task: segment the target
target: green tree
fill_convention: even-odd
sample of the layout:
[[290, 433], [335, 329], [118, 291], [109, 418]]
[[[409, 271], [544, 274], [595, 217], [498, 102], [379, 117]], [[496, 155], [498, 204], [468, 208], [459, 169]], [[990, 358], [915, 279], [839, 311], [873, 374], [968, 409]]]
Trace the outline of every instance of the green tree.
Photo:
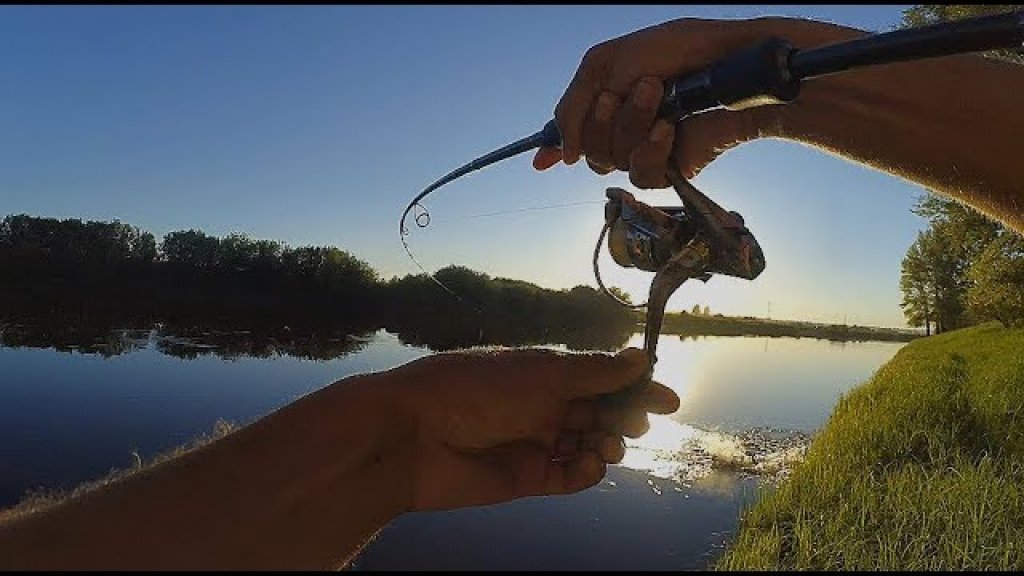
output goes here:
[[949, 235], [940, 228], [926, 231], [923, 237], [922, 252], [927, 263], [934, 306], [935, 332], [940, 333], [966, 326], [967, 320], [964, 315], [965, 308], [964, 303], [966, 293], [965, 278], [965, 264]]
[[922, 241], [920, 232], [918, 238], [908, 250], [902, 262], [901, 270], [900, 287], [903, 294], [901, 306], [910, 326], [915, 327], [925, 327], [926, 333], [930, 336], [934, 313], [934, 302], [933, 293], [929, 288], [929, 281], [928, 266], [921, 247]]
[[904, 296], [901, 304], [909, 324], [913, 326], [924, 326], [930, 334], [930, 324], [934, 323], [936, 334], [965, 326], [964, 308], [962, 296], [965, 292], [961, 280], [965, 275], [960, 269], [962, 263], [957, 257], [948, 240], [947, 236], [931, 228], [920, 233], [908, 251], [902, 263], [900, 286]]
[[220, 240], [216, 237], [208, 235], [201, 231], [191, 229], [187, 231], [179, 231], [171, 232], [164, 236], [160, 250], [164, 258], [168, 263], [203, 269], [213, 269], [217, 267], [220, 248]]
[[240, 271], [252, 269], [257, 259], [258, 252], [256, 243], [243, 234], [233, 233], [220, 240], [218, 247], [218, 261], [220, 269], [231, 271]]
[[973, 281], [967, 295], [969, 306], [978, 320], [998, 320], [1007, 326], [1024, 325], [1024, 238], [1014, 232], [1006, 232], [990, 244], [971, 267], [968, 273]]
[[255, 242], [255, 258], [254, 267], [258, 270], [264, 273], [269, 273], [278, 270], [281, 265], [282, 254], [284, 247], [282, 243], [270, 240], [259, 240]]
[[623, 302], [629, 304], [633, 304], [631, 296], [624, 290], [618, 287], [614, 286], [609, 286], [608, 289], [609, 293], [610, 293], [618, 298]]
[[319, 277], [320, 284], [329, 290], [340, 292], [348, 292], [368, 289], [378, 282], [378, 276], [375, 270], [366, 263], [356, 258], [346, 251], [333, 247], [326, 247], [321, 249], [322, 259]]
[[151, 263], [156, 256], [155, 243], [152, 235], [137, 228], [117, 221], [110, 222], [82, 221], [78, 219], [39, 218], [21, 214], [6, 216], [0, 224], [0, 249], [3, 259], [20, 262], [24, 266], [50, 266], [68, 271], [75, 270], [91, 273], [133, 265]]

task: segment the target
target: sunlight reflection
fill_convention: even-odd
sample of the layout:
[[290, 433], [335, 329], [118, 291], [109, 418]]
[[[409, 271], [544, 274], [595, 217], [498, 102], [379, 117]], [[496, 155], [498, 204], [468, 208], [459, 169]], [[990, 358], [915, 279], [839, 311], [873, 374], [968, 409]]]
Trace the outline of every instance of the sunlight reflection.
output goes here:
[[[638, 439], [626, 439], [626, 451], [621, 466], [686, 485], [693, 483], [732, 485], [738, 474], [777, 478], [784, 477], [792, 464], [802, 458], [810, 437], [801, 431], [750, 427], [732, 434], [716, 430], [706, 430], [678, 420], [694, 402], [694, 393], [703, 393], [718, 386], [709, 381], [721, 382], [724, 366], [735, 371], [738, 357], [754, 358], [748, 354], [738, 355], [730, 342], [718, 339], [690, 340], [671, 335], [662, 335], [659, 339], [658, 362], [655, 368], [655, 380], [671, 388], [680, 396], [682, 405], [680, 412], [673, 416], [651, 415], [649, 432]], [[642, 347], [642, 335], [638, 334], [629, 339], [628, 346]], [[760, 379], [749, 378], [748, 385], [759, 384]], [[736, 398], [736, 407], [742, 403], [742, 398]]]
[[702, 479], [716, 470], [737, 472], [748, 475], [773, 476], [784, 476], [792, 464], [802, 459], [809, 437], [795, 432], [772, 436], [768, 431], [751, 430], [739, 436], [704, 430], [676, 422], [669, 417], [653, 415], [650, 431], [639, 439], [627, 439], [627, 449], [620, 466], [647, 473], [653, 476], [686, 484]]
[[644, 471], [658, 477], [669, 479], [694, 479], [687, 474], [695, 467], [687, 465], [686, 453], [692, 451], [687, 449], [702, 432], [688, 425], [676, 423], [666, 416], [651, 415], [651, 427], [648, 433], [638, 439], [627, 439], [625, 455], [620, 465], [639, 471]]
[[[619, 466], [677, 483], [683, 487], [698, 486], [703, 490], [729, 492], [741, 477], [754, 476], [769, 482], [788, 477], [794, 463], [802, 460], [810, 441], [810, 435], [824, 423], [841, 394], [864, 381], [905, 344], [897, 342], [837, 342], [807, 338], [731, 337], [660, 335], [654, 379], [675, 391], [681, 399], [680, 409], [670, 416], [650, 415], [650, 429], [641, 439], [626, 439], [626, 452]], [[643, 333], [635, 333], [624, 346], [643, 348]]]

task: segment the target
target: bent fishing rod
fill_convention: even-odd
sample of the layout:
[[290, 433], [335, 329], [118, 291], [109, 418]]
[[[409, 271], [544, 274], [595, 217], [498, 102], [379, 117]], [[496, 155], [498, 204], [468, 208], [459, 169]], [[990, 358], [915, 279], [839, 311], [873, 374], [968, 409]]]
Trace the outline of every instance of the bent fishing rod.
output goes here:
[[[646, 307], [644, 347], [652, 367], [656, 361], [655, 351], [668, 298], [688, 279], [708, 280], [714, 273], [754, 280], [766, 267], [763, 252], [737, 212], [726, 211], [694, 187], [670, 164], [665, 175], [683, 203], [683, 207], [657, 208], [644, 204], [622, 189], [608, 189], [605, 219], [593, 256], [593, 269], [600, 289], [623, 306]], [[754, 106], [789, 103], [799, 96], [801, 82], [857, 68], [999, 49], [1021, 49], [1024, 42], [1024, 10], [890, 32], [870, 34], [861, 38], [801, 51], [782, 38], [772, 38], [726, 57], [703, 71], [667, 81], [657, 117], [676, 123], [690, 115], [721, 107], [736, 110]], [[400, 238], [410, 258], [405, 220], [410, 211], [421, 209], [415, 219], [418, 227], [429, 225], [429, 214], [419, 201], [446, 183], [495, 163], [540, 147], [560, 147], [562, 139], [555, 121], [551, 119], [540, 131], [474, 160], [433, 182], [410, 202], [400, 218]], [[655, 272], [647, 303], [635, 306], [622, 301], [604, 287], [596, 262], [606, 233], [609, 252], [617, 265]], [[447, 292], [455, 294], [431, 275]]]

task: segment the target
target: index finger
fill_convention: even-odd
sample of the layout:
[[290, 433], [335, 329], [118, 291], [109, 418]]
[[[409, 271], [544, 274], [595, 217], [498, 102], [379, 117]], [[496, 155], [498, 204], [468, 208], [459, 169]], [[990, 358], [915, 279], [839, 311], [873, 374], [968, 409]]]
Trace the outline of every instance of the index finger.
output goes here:
[[555, 120], [562, 138], [562, 159], [568, 165], [574, 164], [581, 156], [582, 126], [591, 106], [601, 89], [597, 76], [604, 49], [600, 44], [590, 48], [584, 56], [578, 69], [555, 109]]
[[533, 166], [536, 170], [541, 171], [547, 170], [562, 160], [562, 152], [559, 148], [545, 147], [541, 147], [537, 152], [533, 161]]

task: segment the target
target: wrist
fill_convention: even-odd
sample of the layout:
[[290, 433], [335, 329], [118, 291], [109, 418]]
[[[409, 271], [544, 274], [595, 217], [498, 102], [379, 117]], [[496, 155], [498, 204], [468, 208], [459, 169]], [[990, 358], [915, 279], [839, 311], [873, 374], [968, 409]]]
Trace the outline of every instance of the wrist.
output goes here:
[[412, 426], [399, 410], [394, 383], [386, 374], [368, 374], [343, 379], [296, 401], [239, 432], [239, 451], [247, 461], [258, 456], [261, 461], [274, 463], [267, 468], [265, 498], [278, 502], [269, 507], [293, 517], [304, 517], [304, 527], [319, 527], [313, 531], [344, 537], [335, 523], [347, 517], [351, 523], [345, 527], [355, 529], [359, 519], [365, 525], [357, 527], [373, 531], [410, 509]]
[[392, 445], [400, 445], [407, 482], [403, 511], [419, 510], [419, 484], [423, 475], [432, 471], [437, 466], [433, 437], [429, 430], [436, 429], [438, 424], [435, 420], [444, 409], [444, 403], [440, 400], [438, 387], [446, 374], [450, 377], [450, 370], [445, 370], [445, 365], [459, 355], [439, 354], [418, 359], [378, 375], [381, 380], [378, 389], [381, 404], [386, 406], [392, 420], [401, 423], [391, 441]]
[[858, 38], [870, 34], [862, 30], [819, 21], [785, 17], [766, 16], [743, 21], [735, 21], [737, 26], [748, 27], [751, 31], [750, 35], [760, 40], [776, 37], [789, 41], [796, 49], [811, 49]]
[[266, 554], [266, 565], [325, 569], [338, 561], [347, 562], [383, 527], [411, 508], [412, 478], [412, 444], [408, 422], [398, 410], [393, 381], [384, 374], [368, 374], [344, 379], [302, 398], [255, 424], [246, 444], [270, 463], [267, 476], [274, 479], [262, 491], [261, 509], [251, 523], [254, 533], [241, 536], [248, 548], [254, 542], [267, 542], [265, 549], [252, 555]]
[[402, 379], [395, 371], [357, 376], [340, 381], [323, 390], [325, 396], [324, 401], [315, 403], [321, 414], [302, 414], [303, 418], [319, 418], [331, 426], [321, 437], [324, 447], [348, 444], [353, 447], [343, 449], [350, 456], [334, 460], [335, 474], [340, 480], [339, 484], [347, 484], [346, 478], [354, 474], [368, 473], [379, 478], [381, 494], [372, 496], [385, 503], [389, 520], [411, 509], [411, 498], [417, 424], [404, 399]]
[[[792, 103], [759, 106], [742, 110], [744, 126], [749, 139], [765, 138], [801, 139], [808, 120], [805, 116], [814, 116], [821, 100], [831, 100], [837, 91], [844, 92], [845, 88], [835, 83], [842, 81], [834, 76], [803, 83], [799, 93]], [[762, 17], [743, 22], [753, 31], [754, 38], [749, 43], [759, 42], [771, 38], [780, 38], [786, 40], [798, 50], [807, 50], [847, 41], [868, 35], [865, 31], [818, 21], [783, 17]]]

